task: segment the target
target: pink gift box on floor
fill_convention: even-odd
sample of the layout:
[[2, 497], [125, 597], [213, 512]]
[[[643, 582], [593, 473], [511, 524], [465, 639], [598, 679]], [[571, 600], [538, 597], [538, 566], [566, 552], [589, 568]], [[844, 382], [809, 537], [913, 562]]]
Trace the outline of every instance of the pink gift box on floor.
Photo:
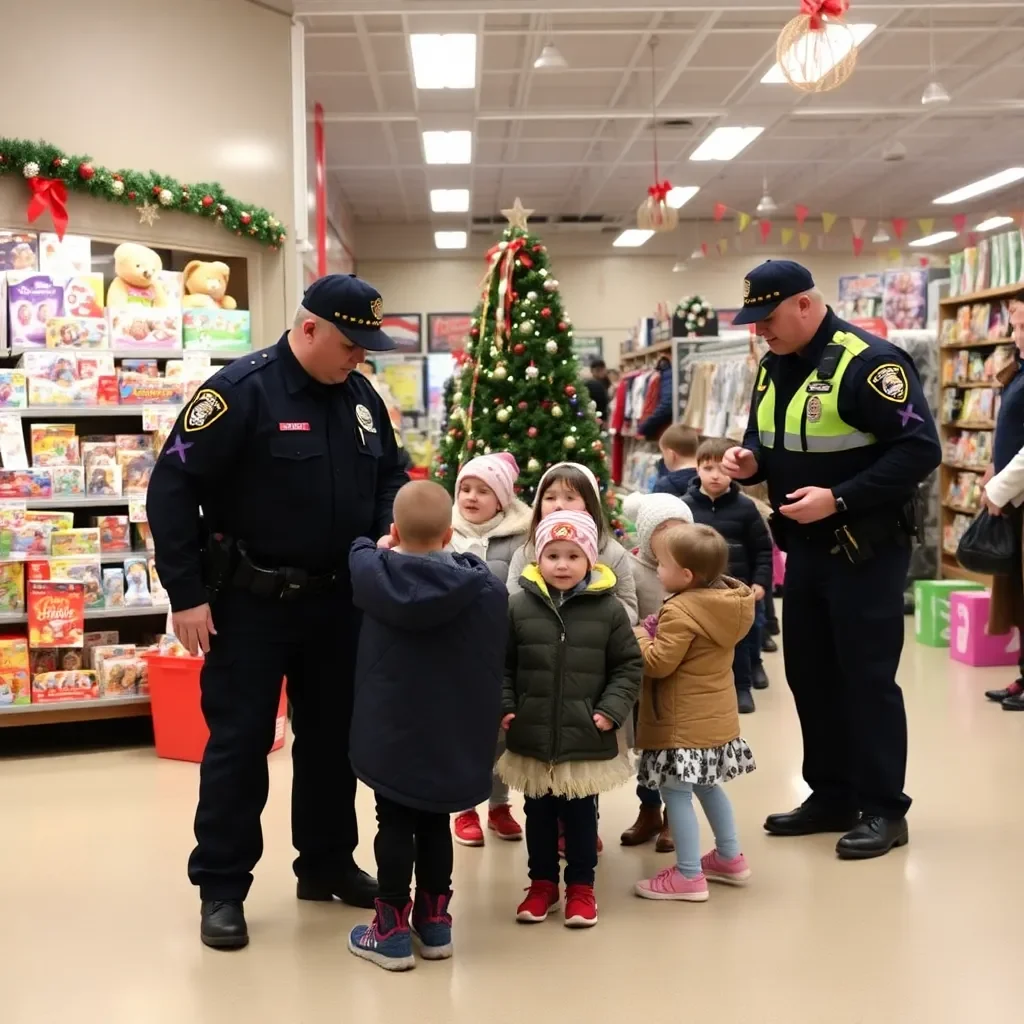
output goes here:
[[1012, 666], [1017, 664], [1020, 653], [1020, 639], [1018, 630], [1014, 628], [1010, 633], [994, 636], [988, 634], [987, 627], [989, 611], [990, 591], [955, 591], [950, 595], [949, 608], [950, 638], [949, 652], [952, 659], [976, 667]]

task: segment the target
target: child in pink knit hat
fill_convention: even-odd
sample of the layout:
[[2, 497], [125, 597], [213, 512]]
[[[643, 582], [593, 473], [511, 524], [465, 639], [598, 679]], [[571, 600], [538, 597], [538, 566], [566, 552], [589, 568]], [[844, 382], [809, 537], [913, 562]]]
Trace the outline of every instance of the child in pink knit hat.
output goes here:
[[[515, 458], [507, 452], [497, 452], [472, 458], [462, 468], [457, 477], [451, 548], [458, 553], [471, 553], [486, 561], [488, 568], [505, 584], [513, 555], [529, 538], [532, 510], [515, 496], [515, 486], [520, 471]], [[523, 831], [511, 812], [507, 787], [495, 773], [488, 815], [488, 828], [503, 840], [521, 840]], [[454, 838], [463, 846], [484, 846], [484, 832], [477, 810], [471, 809], [455, 817]], [[504, 732], [499, 730], [496, 759], [504, 752]]]

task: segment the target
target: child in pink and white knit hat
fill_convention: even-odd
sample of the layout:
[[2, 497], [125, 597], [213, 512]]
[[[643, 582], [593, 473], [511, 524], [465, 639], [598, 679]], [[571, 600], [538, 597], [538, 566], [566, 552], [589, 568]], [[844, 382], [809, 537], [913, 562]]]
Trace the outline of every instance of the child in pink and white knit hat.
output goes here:
[[[515, 489], [519, 468], [514, 457], [505, 451], [474, 457], [464, 465], [458, 474], [452, 520], [453, 534], [450, 547], [456, 552], [473, 554], [484, 560], [489, 568], [503, 583], [507, 583], [509, 567], [514, 554], [529, 538], [532, 510], [516, 497]], [[522, 829], [513, 816], [508, 801], [508, 788], [495, 773], [493, 778], [487, 827], [501, 839], [518, 840], [522, 838]], [[484, 846], [484, 833], [477, 810], [472, 809], [456, 816], [454, 823], [454, 839], [462, 845]], [[496, 759], [504, 750], [504, 731], [497, 736]]]
[[[586, 559], [586, 568], [570, 583], [570, 587], [580, 582], [596, 563], [598, 558], [598, 529], [596, 523], [587, 513], [567, 510], [553, 512], [541, 520], [535, 535], [535, 548], [538, 562], [545, 580], [560, 589], [568, 589], [547, 578], [548, 563], [552, 558], [545, 559], [545, 550], [557, 543], [575, 545]], [[563, 550], [557, 554], [566, 555], [571, 553]], [[572, 576], [578, 571], [573, 569]]]

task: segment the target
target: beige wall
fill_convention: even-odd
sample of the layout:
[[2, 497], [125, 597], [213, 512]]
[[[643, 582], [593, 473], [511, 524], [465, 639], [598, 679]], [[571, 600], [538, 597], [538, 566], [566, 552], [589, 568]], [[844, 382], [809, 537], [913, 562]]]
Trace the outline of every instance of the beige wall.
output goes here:
[[[784, 255], [766, 250], [735, 257], [720, 257], [691, 261], [688, 271], [672, 273], [672, 257], [567, 256], [560, 260], [557, 243], [550, 246], [552, 271], [561, 284], [563, 301], [578, 334], [603, 336], [605, 357], [611, 365], [618, 365], [619, 345], [640, 317], [653, 314], [658, 302], [674, 303], [687, 294], [699, 294], [719, 308], [735, 308], [741, 304], [743, 274], [762, 259]], [[393, 261], [360, 260], [358, 272], [382, 292], [387, 310], [397, 312], [446, 312], [471, 311], [476, 305], [485, 268], [482, 250], [478, 258]], [[839, 275], [881, 269], [886, 265], [879, 257], [865, 255], [860, 259], [832, 253], [807, 253], [800, 256], [829, 301], [834, 301]], [[607, 249], [607, 240], [595, 241], [595, 248]]]
[[[290, 18], [241, 0], [180, 0], [171, 7], [157, 9], [134, 0], [107, 0], [100, 6], [79, 0], [46, 0], [45, 4], [0, 0], [0, 62], [7, 85], [0, 127], [3, 136], [44, 139], [71, 153], [87, 153], [100, 165], [160, 171], [185, 182], [219, 181], [230, 194], [269, 209], [288, 224], [294, 212]], [[135, 210], [79, 195], [69, 198], [70, 231], [115, 241], [131, 240], [251, 258], [250, 277], [261, 283], [253, 308], [254, 343], [265, 344], [277, 337], [297, 302], [297, 263], [291, 249], [275, 253], [195, 217], [166, 212], [153, 228], [140, 225]], [[24, 216], [28, 193], [23, 181], [0, 182], [0, 227], [27, 226]], [[34, 227], [52, 230], [46, 215]]]

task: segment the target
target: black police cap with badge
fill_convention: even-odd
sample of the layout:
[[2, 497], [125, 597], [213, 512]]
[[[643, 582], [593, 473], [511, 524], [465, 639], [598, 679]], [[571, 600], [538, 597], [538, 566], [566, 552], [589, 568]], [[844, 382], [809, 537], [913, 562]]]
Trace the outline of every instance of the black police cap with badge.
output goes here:
[[384, 352], [396, 349], [398, 344], [381, 329], [383, 317], [383, 301], [379, 292], [366, 282], [354, 275], [333, 274], [319, 278], [307, 288], [302, 301], [303, 308], [334, 325], [352, 344], [370, 351]]
[[743, 307], [732, 321], [737, 325], [752, 324], [769, 316], [782, 301], [811, 290], [815, 287], [811, 274], [805, 267], [791, 260], [768, 260], [749, 272], [744, 281], [744, 296]]

